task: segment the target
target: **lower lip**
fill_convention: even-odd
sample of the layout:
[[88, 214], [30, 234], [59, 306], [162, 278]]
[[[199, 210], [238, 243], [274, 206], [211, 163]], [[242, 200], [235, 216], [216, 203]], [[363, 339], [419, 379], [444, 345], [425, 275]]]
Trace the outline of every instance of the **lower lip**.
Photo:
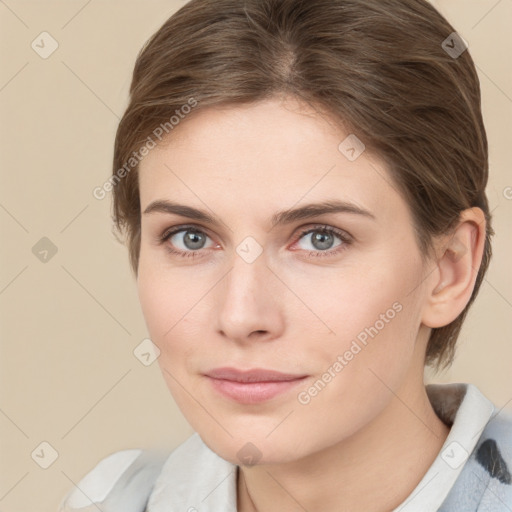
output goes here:
[[257, 404], [269, 400], [278, 395], [290, 390], [304, 381], [305, 377], [300, 378], [288, 381], [275, 381], [243, 383], [207, 377], [214, 388], [223, 395], [240, 403], [247, 404]]

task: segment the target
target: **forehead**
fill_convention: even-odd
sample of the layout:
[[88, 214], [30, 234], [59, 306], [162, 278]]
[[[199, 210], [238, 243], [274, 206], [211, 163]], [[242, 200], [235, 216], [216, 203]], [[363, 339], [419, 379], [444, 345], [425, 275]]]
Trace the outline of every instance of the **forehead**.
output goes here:
[[[403, 215], [407, 208], [382, 161], [364, 149], [355, 160], [354, 155], [362, 149], [354, 135], [345, 131], [331, 119], [317, 113], [311, 107], [290, 99], [284, 100], [272, 99], [249, 105], [200, 108], [174, 128], [161, 145], [150, 151], [139, 164], [139, 179], [142, 211], [151, 202], [159, 199], [188, 200], [189, 205], [203, 208], [210, 201], [222, 208], [228, 199], [235, 206], [253, 211], [283, 208], [300, 202], [309, 203], [317, 200], [334, 199], [349, 201], [372, 211], [379, 217]], [[356, 150], [347, 153], [351, 145]]]

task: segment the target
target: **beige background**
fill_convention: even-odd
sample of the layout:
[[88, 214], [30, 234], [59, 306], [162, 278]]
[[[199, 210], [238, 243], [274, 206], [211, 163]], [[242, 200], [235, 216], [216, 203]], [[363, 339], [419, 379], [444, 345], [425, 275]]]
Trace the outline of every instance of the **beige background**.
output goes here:
[[[2, 65], [0, 70], [1, 148], [0, 224], [2, 229], [0, 279], [1, 335], [0, 428], [1, 451], [0, 508], [3, 512], [54, 511], [64, 494], [105, 455], [124, 448], [165, 446], [172, 449], [192, 433], [167, 390], [156, 363], [147, 367], [134, 357], [133, 350], [147, 335], [125, 249], [111, 235], [109, 197], [101, 202], [92, 196], [92, 190], [109, 178], [114, 132], [125, 105], [132, 67], [139, 48], [183, 2], [173, 1], [116, 1], [96, 0], [51, 2], [0, 0]], [[512, 410], [511, 340], [512, 274], [510, 270], [512, 201], [511, 163], [512, 96], [510, 19], [512, 12], [511, 0], [438, 0], [433, 2], [468, 42], [480, 76], [483, 93], [483, 110], [489, 137], [491, 172], [488, 193], [495, 218], [495, 255], [479, 297], [465, 324], [455, 365], [442, 375], [427, 375], [427, 380], [473, 382], [498, 406]], [[42, 31], [48, 31], [60, 46], [45, 60], [30, 45]], [[44, 236], [57, 247], [57, 253], [45, 263], [36, 258], [31, 249]], [[48, 461], [51, 450], [40, 446], [45, 440], [59, 455], [47, 470], [35, 463]]]

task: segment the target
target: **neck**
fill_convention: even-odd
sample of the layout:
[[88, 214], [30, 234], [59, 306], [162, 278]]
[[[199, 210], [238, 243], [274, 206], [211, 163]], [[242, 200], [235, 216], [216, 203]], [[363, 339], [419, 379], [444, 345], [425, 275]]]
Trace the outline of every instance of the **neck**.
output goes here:
[[322, 510], [326, 512], [345, 510], [364, 510], [368, 512], [382, 512], [392, 510], [401, 504], [413, 491], [437, 456], [449, 432], [449, 428], [436, 415], [431, 405], [422, 380], [414, 388], [409, 381], [395, 395], [388, 406], [362, 430], [323, 451], [314, 453], [302, 459], [281, 464], [263, 465], [239, 468], [237, 485], [238, 491], [238, 510], [242, 512], [282, 512], [303, 510]]

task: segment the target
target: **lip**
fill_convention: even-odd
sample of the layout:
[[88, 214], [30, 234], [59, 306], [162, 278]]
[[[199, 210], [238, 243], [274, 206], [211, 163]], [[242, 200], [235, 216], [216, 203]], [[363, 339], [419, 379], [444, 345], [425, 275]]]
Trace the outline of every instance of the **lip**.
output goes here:
[[254, 404], [266, 401], [280, 394], [290, 390], [304, 380], [308, 376], [294, 374], [284, 373], [272, 370], [258, 368], [246, 370], [242, 370], [224, 367], [211, 370], [205, 374], [214, 389], [229, 398], [243, 404]]

